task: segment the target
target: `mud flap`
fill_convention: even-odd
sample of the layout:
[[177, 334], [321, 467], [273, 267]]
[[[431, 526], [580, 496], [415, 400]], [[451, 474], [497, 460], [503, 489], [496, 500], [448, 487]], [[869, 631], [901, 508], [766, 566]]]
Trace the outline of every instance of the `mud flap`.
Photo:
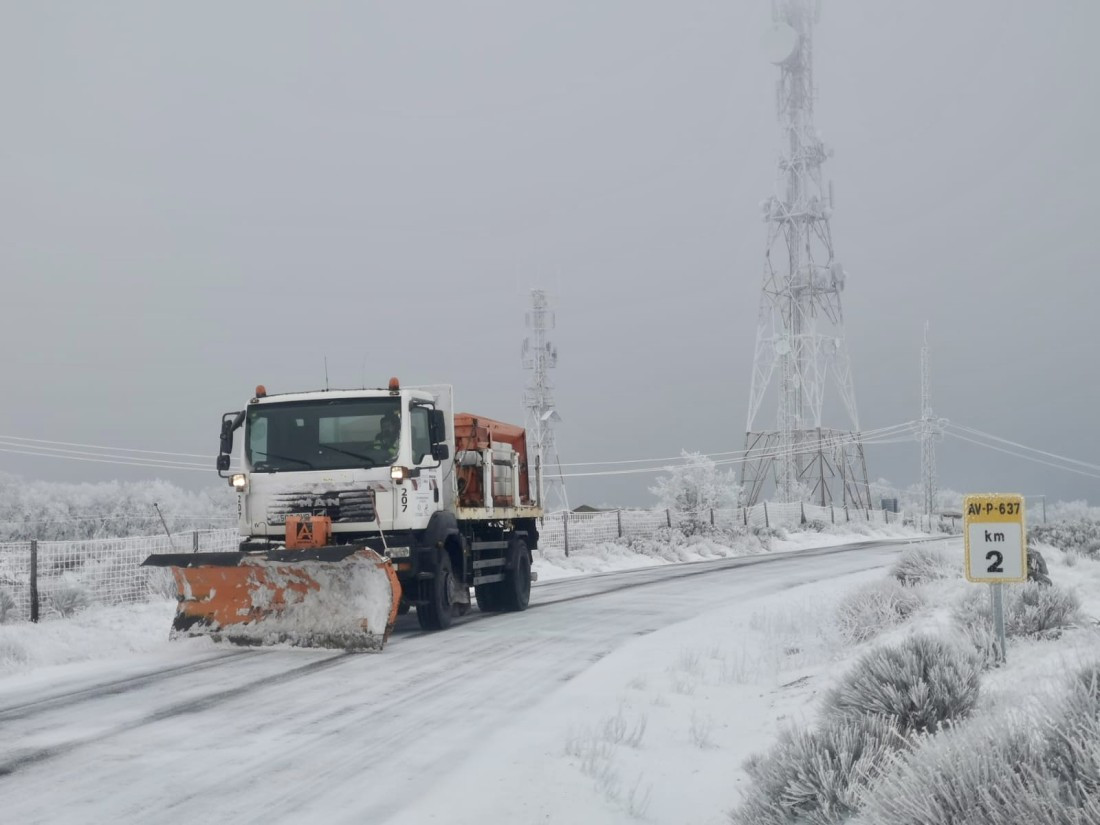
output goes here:
[[170, 567], [179, 593], [172, 637], [202, 636], [248, 645], [287, 643], [298, 646], [336, 648], [352, 651], [381, 651], [395, 623], [402, 590], [391, 563], [367, 547], [343, 546], [299, 551], [277, 550], [260, 553], [169, 554], [149, 556], [144, 565]]

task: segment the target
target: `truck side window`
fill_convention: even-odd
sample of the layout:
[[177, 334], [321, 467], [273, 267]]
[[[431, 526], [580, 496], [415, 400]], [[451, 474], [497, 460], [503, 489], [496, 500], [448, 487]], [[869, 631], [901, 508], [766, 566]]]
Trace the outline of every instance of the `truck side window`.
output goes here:
[[420, 406], [414, 406], [410, 411], [412, 450], [413, 464], [420, 464], [426, 456], [430, 456], [432, 448], [429, 429], [429, 413], [428, 408]]

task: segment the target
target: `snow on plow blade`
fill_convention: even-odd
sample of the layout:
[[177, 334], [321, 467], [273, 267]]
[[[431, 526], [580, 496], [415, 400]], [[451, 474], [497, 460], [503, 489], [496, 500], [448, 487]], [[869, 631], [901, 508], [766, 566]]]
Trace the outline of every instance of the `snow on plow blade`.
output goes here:
[[358, 651], [380, 651], [393, 628], [401, 595], [401, 588], [391, 564], [368, 547], [335, 546], [304, 550], [273, 550], [261, 553], [232, 552], [152, 555], [142, 564], [170, 568], [178, 590], [178, 605], [171, 636], [205, 636], [247, 645], [286, 643], [301, 646], [336, 648]]

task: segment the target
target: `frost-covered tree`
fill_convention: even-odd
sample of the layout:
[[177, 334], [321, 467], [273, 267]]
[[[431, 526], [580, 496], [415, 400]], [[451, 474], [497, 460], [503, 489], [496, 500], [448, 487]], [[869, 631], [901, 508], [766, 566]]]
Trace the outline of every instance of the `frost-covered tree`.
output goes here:
[[681, 451], [683, 463], [669, 469], [668, 473], [658, 478], [654, 486], [649, 488], [651, 493], [657, 497], [660, 507], [687, 513], [702, 513], [711, 509], [723, 509], [737, 507], [740, 491], [734, 471], [719, 471], [712, 459], [698, 452]]
[[234, 526], [236, 512], [235, 497], [227, 485], [196, 492], [189, 491], [162, 480], [143, 482], [110, 482], [74, 484], [36, 481], [28, 482], [15, 476], [0, 474], [0, 541], [88, 539], [158, 534], [163, 528], [154, 505], [156, 503], [172, 531]]

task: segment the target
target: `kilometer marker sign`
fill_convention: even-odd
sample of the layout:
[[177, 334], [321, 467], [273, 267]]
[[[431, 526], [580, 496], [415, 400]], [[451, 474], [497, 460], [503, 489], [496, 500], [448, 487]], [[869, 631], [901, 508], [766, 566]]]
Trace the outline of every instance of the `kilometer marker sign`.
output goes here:
[[1027, 578], [1026, 543], [1023, 496], [1015, 494], [966, 495], [963, 506], [964, 518], [965, 566], [966, 577], [970, 582], [987, 583], [1025, 582]]

